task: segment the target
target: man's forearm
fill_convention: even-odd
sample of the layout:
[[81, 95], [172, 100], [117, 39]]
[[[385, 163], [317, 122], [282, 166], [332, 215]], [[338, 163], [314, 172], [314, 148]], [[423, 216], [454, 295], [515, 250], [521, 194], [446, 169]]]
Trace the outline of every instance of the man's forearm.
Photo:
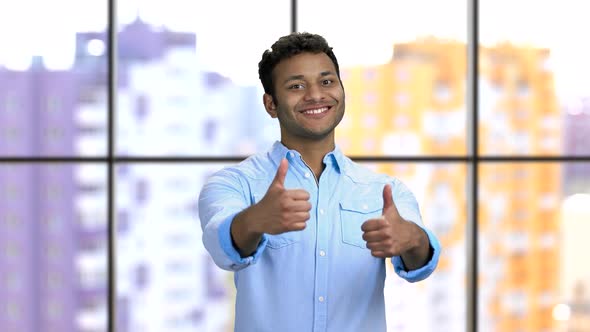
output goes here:
[[252, 210], [256, 208], [252, 205], [235, 216], [230, 229], [231, 237], [234, 245], [242, 257], [246, 257], [254, 253], [262, 237], [262, 233], [257, 232], [253, 230], [254, 223], [252, 219], [256, 213]]
[[419, 226], [415, 225], [417, 231], [419, 235], [417, 237], [417, 245], [412, 249], [401, 255], [401, 257], [406, 268], [409, 271], [417, 269], [427, 264], [430, 258], [430, 243], [427, 235], [425, 231], [420, 228]]

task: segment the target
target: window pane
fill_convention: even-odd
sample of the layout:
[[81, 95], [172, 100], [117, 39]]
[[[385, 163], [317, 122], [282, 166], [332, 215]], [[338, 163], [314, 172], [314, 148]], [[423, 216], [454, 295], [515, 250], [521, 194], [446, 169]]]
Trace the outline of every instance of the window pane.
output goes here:
[[107, 17], [106, 2], [97, 0], [83, 2], [70, 0], [45, 1], [37, 0], [12, 1], [0, 0], [0, 99], [0, 156], [97, 156], [106, 154], [106, 133], [105, 128], [107, 115], [106, 100], [106, 44], [105, 33]]
[[417, 283], [407, 283], [396, 275], [391, 264], [387, 265], [387, 278], [385, 284], [385, 299], [388, 331], [402, 332], [465, 331], [466, 310], [466, 250], [465, 229], [467, 217], [466, 202], [466, 166], [462, 164], [440, 163], [434, 164], [390, 163], [365, 164], [380, 173], [389, 174], [398, 178], [414, 193], [419, 204], [424, 224], [438, 236], [442, 249], [438, 267], [428, 279]]
[[587, 235], [590, 230], [590, 199], [588, 183], [577, 183], [577, 176], [571, 166], [584, 166], [577, 170], [585, 173], [586, 179], [590, 174], [590, 163], [576, 163], [564, 164], [548, 163], [523, 163], [513, 164], [503, 163], [485, 164], [481, 166], [481, 184], [479, 190], [479, 254], [480, 268], [478, 296], [481, 314], [479, 322], [482, 331], [590, 331], [590, 268], [581, 257], [587, 246]]
[[107, 253], [106, 168], [100, 165], [46, 164], [28, 165], [16, 164], [0, 165], [0, 274], [0, 330], [5, 331], [37, 331], [41, 332], [60, 331], [98, 332], [107, 330]]
[[[346, 93], [347, 112], [337, 131], [337, 142], [349, 155], [464, 155], [466, 151], [466, 123], [465, 100], [467, 9], [465, 0], [439, 1], [404, 1], [376, 0], [357, 2], [300, 0], [298, 7], [298, 29], [323, 35], [333, 47], [341, 69], [341, 74]], [[326, 24], [326, 13], [333, 12], [335, 8], [339, 9], [337, 17]]]
[[237, 1], [157, 1], [143, 2], [121, 1], [118, 6], [120, 24], [118, 57], [120, 80], [118, 93], [117, 150], [118, 155], [245, 155], [261, 150], [279, 138], [278, 124], [265, 111], [262, 102], [263, 92], [257, 72], [262, 53], [280, 36], [288, 33], [290, 28], [290, 0], [266, 0], [253, 2]]
[[590, 10], [590, 3], [582, 0], [556, 1], [543, 1], [523, 0], [519, 1], [497, 0], [480, 1], [480, 76], [480, 152], [489, 155], [589, 155], [590, 127], [590, 65], [587, 60], [590, 56], [590, 49], [585, 42], [590, 25], [586, 15]]
[[[119, 331], [219, 331], [232, 329], [235, 292], [232, 273], [218, 269], [202, 245], [202, 236], [196, 209], [197, 195], [208, 176], [225, 165], [217, 164], [161, 165], [121, 165], [117, 168], [118, 264]], [[444, 248], [438, 269], [430, 278], [423, 282], [412, 284], [402, 281], [389, 266], [385, 292], [388, 327], [396, 331], [432, 331], [437, 329], [464, 332], [466, 299], [465, 288], [465, 223], [466, 219], [465, 180], [465, 166], [461, 164], [366, 164], [377, 171], [396, 175], [414, 192], [420, 204], [425, 225], [438, 235]], [[432, 314], [424, 316], [424, 309]], [[408, 321], [407, 317], [421, 317]]]
[[190, 165], [136, 165], [120, 164], [117, 168], [117, 264], [118, 332], [200, 331], [207, 332], [230, 331], [233, 324], [234, 289], [232, 275], [216, 266], [202, 245], [202, 235], [197, 212], [197, 199], [199, 191], [210, 174], [226, 165], [214, 164]]

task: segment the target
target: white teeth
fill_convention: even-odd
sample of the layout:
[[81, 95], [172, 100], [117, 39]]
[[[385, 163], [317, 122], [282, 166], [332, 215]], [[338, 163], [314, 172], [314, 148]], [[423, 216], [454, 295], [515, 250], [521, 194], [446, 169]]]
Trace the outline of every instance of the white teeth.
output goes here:
[[324, 112], [328, 110], [328, 107], [324, 107], [324, 108], [309, 110], [304, 111], [303, 113], [308, 114], [319, 114]]

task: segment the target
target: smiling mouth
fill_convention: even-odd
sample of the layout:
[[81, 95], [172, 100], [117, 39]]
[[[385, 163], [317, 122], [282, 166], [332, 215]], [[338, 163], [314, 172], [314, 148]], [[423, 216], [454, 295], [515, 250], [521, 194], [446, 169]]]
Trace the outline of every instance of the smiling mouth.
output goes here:
[[314, 109], [310, 109], [302, 111], [301, 112], [302, 114], [309, 115], [315, 115], [322, 114], [328, 111], [331, 107], [327, 106], [323, 107]]

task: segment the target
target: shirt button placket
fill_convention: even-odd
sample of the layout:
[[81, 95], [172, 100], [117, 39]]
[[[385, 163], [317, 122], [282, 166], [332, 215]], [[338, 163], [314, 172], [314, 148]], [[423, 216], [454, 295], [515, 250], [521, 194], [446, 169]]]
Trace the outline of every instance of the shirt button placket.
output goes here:
[[313, 332], [326, 332], [328, 316], [327, 299], [329, 295], [328, 288], [328, 254], [327, 250], [329, 248], [329, 225], [331, 224], [333, 216], [329, 212], [328, 208], [331, 208], [323, 198], [332, 196], [332, 192], [329, 185], [330, 170], [326, 167], [320, 179], [316, 179], [311, 170], [303, 174], [306, 179], [312, 179], [316, 180], [318, 192], [317, 201], [317, 207], [315, 211], [317, 218], [317, 238], [316, 243], [317, 249], [316, 254], [318, 258], [315, 263], [316, 264], [315, 285], [315, 295], [316, 305], [314, 309], [314, 317]]

